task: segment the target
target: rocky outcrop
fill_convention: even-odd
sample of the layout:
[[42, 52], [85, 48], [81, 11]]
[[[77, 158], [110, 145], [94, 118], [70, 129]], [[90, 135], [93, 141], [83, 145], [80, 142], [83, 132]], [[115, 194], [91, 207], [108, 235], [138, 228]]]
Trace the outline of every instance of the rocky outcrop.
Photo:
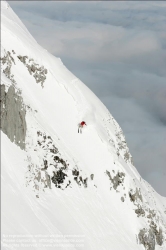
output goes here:
[[[108, 110], [107, 113], [107, 117], [103, 119], [103, 122], [108, 139], [108, 143], [116, 149], [116, 153], [119, 158], [120, 154], [126, 163], [131, 163], [133, 166], [133, 160], [128, 148], [127, 143], [125, 139], [125, 137], [121, 128], [119, 125], [111, 115]], [[111, 123], [114, 125], [115, 133], [116, 138], [113, 138], [108, 127]]]
[[138, 199], [139, 200], [142, 202], [143, 200], [142, 195], [140, 189], [136, 188], [136, 189], [134, 192], [131, 188], [129, 194], [129, 195], [131, 202], [135, 203]]
[[59, 171], [54, 172], [54, 175], [51, 179], [53, 183], [54, 183], [56, 187], [61, 188], [60, 183], [61, 185], [64, 181], [66, 179], [64, 178], [68, 175], [66, 174], [62, 171], [62, 169], [57, 170]]
[[116, 190], [119, 185], [123, 185], [125, 175], [126, 174], [122, 172], [118, 172], [113, 178], [110, 173], [110, 172], [106, 170], [106, 174], [107, 174], [112, 184], [114, 189]]
[[143, 244], [146, 250], [155, 250], [156, 243], [161, 246], [163, 243], [163, 238], [162, 229], [157, 230], [157, 227], [155, 223], [153, 223], [153, 224], [149, 226], [151, 227], [148, 229], [144, 229], [146, 228], [141, 229], [138, 235], [139, 240], [140, 244]]
[[23, 56], [19, 55], [18, 58], [27, 68], [31, 76], [32, 75], [35, 79], [36, 83], [40, 83], [42, 87], [44, 87], [44, 83], [46, 79], [46, 74], [48, 73], [47, 69], [44, 68], [44, 66], [39, 66], [39, 64], [35, 63], [33, 59], [29, 59], [28, 56]]
[[145, 216], [145, 212], [143, 208], [142, 207], [138, 205], [138, 207], [139, 208], [135, 209], [135, 213], [137, 214], [137, 217], [141, 217], [140, 216], [144, 217]]
[[0, 101], [1, 103], [1, 129], [8, 137], [11, 141], [16, 143], [21, 149], [25, 149], [25, 140], [27, 127], [26, 122], [26, 112], [25, 108], [23, 104], [23, 100], [18, 91], [15, 90], [14, 86], [11, 85], [8, 90], [7, 92], [5, 89], [5, 85], [0, 85], [1, 91]]
[[[88, 178], [86, 178], [88, 177], [84, 178], [81, 176], [79, 171], [75, 169], [74, 170], [73, 168], [72, 173], [74, 177], [74, 179], [79, 186], [83, 185], [86, 189], [88, 186]], [[91, 177], [93, 175], [92, 173]]]
[[139, 240], [140, 244], [143, 244], [146, 250], [155, 250], [155, 236], [152, 230], [153, 229], [146, 230], [148, 229], [143, 228], [145, 229], [141, 229], [138, 235]]
[[16, 82], [14, 79], [14, 76], [11, 71], [12, 65], [16, 63], [15, 62], [14, 59], [9, 51], [4, 51], [4, 55], [1, 59], [0, 57], [1, 63], [1, 64], [3, 72], [8, 79], [10, 79], [13, 84], [17, 83]]

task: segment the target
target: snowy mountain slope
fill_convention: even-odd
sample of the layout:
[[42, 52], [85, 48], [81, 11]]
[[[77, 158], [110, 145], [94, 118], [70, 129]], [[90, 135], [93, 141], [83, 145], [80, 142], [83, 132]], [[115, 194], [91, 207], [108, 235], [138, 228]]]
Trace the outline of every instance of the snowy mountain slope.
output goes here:
[[[65, 67], [60, 59], [53, 56], [39, 46], [9, 6], [4, 0], [1, 4], [2, 31], [1, 56], [1, 98], [2, 180], [2, 249], [94, 249], [132, 250], [137, 249], [166, 249], [166, 198], [162, 197], [155, 192], [151, 186], [142, 179], [133, 164], [131, 155], [127, 146], [122, 130], [106, 108], [96, 96], [77, 78]], [[84, 119], [88, 126], [83, 129], [82, 134], [78, 134], [78, 123]]]

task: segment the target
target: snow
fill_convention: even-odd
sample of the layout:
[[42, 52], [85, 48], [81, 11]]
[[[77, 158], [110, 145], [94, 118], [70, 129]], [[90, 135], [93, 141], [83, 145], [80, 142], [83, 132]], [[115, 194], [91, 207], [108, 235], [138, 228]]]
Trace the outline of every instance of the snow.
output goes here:
[[[2, 31], [2, 56], [7, 51], [16, 51], [12, 56], [16, 62], [12, 67], [12, 73], [16, 82], [16, 89], [20, 89], [25, 105], [30, 107], [30, 111], [26, 115], [27, 126], [26, 151], [22, 150], [8, 139], [5, 134], [1, 132], [2, 148], [2, 239], [9, 246], [2, 245], [3, 249], [77, 249], [96, 250], [100, 249], [129, 250], [140, 250], [144, 247], [137, 243], [136, 237], [140, 229], [149, 225], [146, 219], [136, 217], [133, 204], [129, 198], [128, 193], [130, 189], [140, 188], [144, 199], [148, 206], [156, 211], [160, 215], [159, 224], [163, 229], [166, 222], [166, 199], [157, 194], [149, 184], [142, 180], [137, 171], [130, 161], [125, 162], [123, 148], [117, 157], [117, 147], [120, 140], [115, 135], [121, 131], [119, 126], [106, 108], [96, 96], [76, 77], [65, 67], [60, 59], [51, 55], [36, 42], [6, 2], [2, 0], [1, 5]], [[69, 164], [68, 176], [71, 181], [73, 177], [71, 173], [74, 166], [87, 178], [94, 173], [94, 180], [89, 182], [87, 188], [79, 187], [76, 182], [72, 182], [72, 186], [64, 190], [56, 188], [52, 183], [51, 189], [42, 189], [38, 191], [39, 199], [34, 191], [26, 185], [26, 177], [29, 178], [28, 171], [28, 161], [39, 167], [43, 161], [43, 149], [38, 148], [34, 151], [37, 138], [36, 131], [41, 131], [50, 136], [63, 157]], [[16, 56], [27, 56], [48, 70], [43, 88], [29, 73], [26, 67]], [[116, 190], [110, 188], [110, 181], [105, 171], [125, 172], [124, 186]], [[30, 243], [34, 240], [37, 244], [23, 246], [20, 242], [17, 246], [16, 237], [21, 238], [20, 234], [24, 238], [29, 235]], [[58, 236], [63, 246], [48, 242], [50, 245], [41, 245], [40, 239], [51, 239], [55, 240]], [[81, 135], [77, 133], [78, 123], [84, 119], [87, 124]], [[2, 73], [2, 83], [6, 85], [6, 91], [12, 82]], [[69, 240], [70, 234], [74, 242], [72, 248], [64, 242], [64, 238]], [[4, 238], [10, 235], [14, 237], [14, 242], [9, 244], [9, 239]], [[54, 167], [48, 168], [48, 174], [53, 175]], [[76, 235], [83, 242], [80, 246], [76, 241]], [[161, 247], [156, 245], [156, 249], [166, 249], [166, 243]], [[126, 193], [125, 203], [121, 201], [121, 197]], [[52, 160], [48, 154], [47, 159]]]

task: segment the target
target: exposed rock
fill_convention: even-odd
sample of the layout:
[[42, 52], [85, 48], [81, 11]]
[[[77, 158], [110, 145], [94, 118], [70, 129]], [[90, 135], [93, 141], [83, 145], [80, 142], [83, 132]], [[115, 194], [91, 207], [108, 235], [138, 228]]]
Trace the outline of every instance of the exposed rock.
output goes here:
[[35, 72], [36, 69], [34, 65], [31, 65], [31, 72]]
[[157, 225], [152, 221], [149, 229], [141, 229], [138, 235], [138, 237], [141, 245], [142, 244], [143, 244], [146, 250], [155, 250], [155, 247], [156, 243], [161, 246], [162, 246], [163, 242], [163, 235], [162, 230], [160, 227], [158, 231], [157, 229]]
[[150, 227], [154, 234], [155, 235], [157, 244], [161, 246], [163, 243], [163, 235], [162, 230], [160, 227], [158, 231], [157, 226], [152, 220]]
[[86, 178], [83, 180], [83, 184], [86, 189], [88, 185], [87, 186], [88, 178]]
[[126, 151], [124, 155], [124, 158], [126, 162], [130, 160], [130, 153]]
[[148, 213], [147, 218], [151, 219], [155, 217], [156, 215], [155, 211], [150, 209], [148, 210], [149, 214]]
[[5, 85], [0, 85], [1, 91], [1, 100], [0, 98], [1, 104], [1, 127], [2, 131], [6, 134], [11, 141], [16, 143], [21, 149], [25, 149], [25, 140], [27, 127], [25, 118], [26, 116], [26, 111], [24, 106], [22, 97], [20, 96], [18, 92], [16, 92], [14, 86], [10, 86], [7, 92], [5, 90]]
[[72, 169], [72, 174], [75, 176], [79, 176], [79, 170], [78, 172], [75, 168], [73, 171]]
[[44, 169], [47, 169], [48, 167], [48, 161], [47, 160], [43, 160], [44, 164]]
[[73, 176], [74, 174], [74, 179], [79, 186], [81, 186], [81, 183], [86, 189], [88, 185], [88, 183], [87, 185], [88, 181], [88, 178], [83, 179], [83, 177], [79, 175], [81, 173], [77, 170], [75, 169], [73, 170], [72, 171]]
[[0, 58], [0, 59], [2, 62], [3, 68], [3, 72], [7, 78], [11, 80], [13, 84], [14, 82], [14, 84], [16, 83], [14, 79], [14, 77], [11, 73], [11, 70], [12, 64], [15, 64], [14, 58], [12, 57], [10, 52], [8, 51], [6, 52], [5, 50], [5, 54], [4, 57]]
[[138, 237], [140, 244], [143, 244], [146, 250], [155, 250], [155, 236], [152, 230], [153, 229], [146, 230], [148, 229], [143, 228], [145, 229], [141, 229], [138, 235]]
[[118, 172], [112, 179], [110, 172], [106, 170], [106, 173], [108, 176], [113, 185], [113, 188], [116, 190], [119, 185], [123, 183], [125, 175], [126, 174], [122, 172]]
[[[35, 192], [41, 190], [45, 191], [43, 190], [46, 188], [50, 188], [51, 190], [51, 182], [53, 182], [57, 188], [62, 188], [62, 189], [66, 188], [70, 185], [70, 181], [68, 179], [68, 183], [66, 186], [66, 182], [65, 180], [65, 185], [63, 185], [64, 181], [67, 176], [67, 169], [68, 165], [66, 161], [61, 158], [58, 149], [55, 146], [53, 141], [51, 137], [44, 132], [38, 131], [35, 132], [37, 133], [36, 144], [33, 150], [38, 152], [42, 155], [43, 159], [41, 160], [40, 158], [40, 163], [38, 164], [33, 164], [32, 159], [31, 157], [28, 157], [27, 161], [30, 162], [28, 166], [29, 170], [26, 175], [27, 183], [26, 181], [27, 186], [31, 185], [34, 191]], [[27, 144], [27, 148], [28, 150], [28, 146]], [[55, 154], [59, 154], [59, 155], [55, 155]], [[40, 173], [41, 175], [38, 174]]]
[[41, 179], [41, 172], [39, 171], [35, 177], [35, 181], [36, 179], [39, 183]]
[[90, 177], [92, 181], [94, 178], [94, 174], [91, 174]]
[[141, 206], [139, 208], [135, 209], [135, 213], [136, 213], [138, 217], [143, 216], [145, 216], [145, 212]]
[[139, 189], [137, 187], [134, 194], [133, 190], [130, 190], [129, 195], [131, 201], [134, 202], [138, 200], [138, 199], [142, 202], [143, 201], [141, 193]]
[[50, 190], [51, 188], [51, 179], [47, 172], [45, 170], [45, 177], [47, 188], [48, 186]]
[[121, 197], [121, 201], [124, 202], [124, 200], [125, 202], [124, 197]]
[[161, 227], [158, 232], [156, 232], [155, 236], [156, 234], [156, 240], [157, 244], [161, 246], [163, 243], [163, 235]]
[[129, 163], [133, 164], [133, 160], [131, 155], [129, 151], [129, 149], [125, 140], [125, 137], [122, 130], [117, 122], [114, 119], [112, 120], [116, 128], [116, 134], [117, 144], [117, 148], [116, 152], [118, 157], [121, 155], [122, 155], [126, 163], [127, 162], [131, 162]]
[[30, 74], [31, 75], [35, 78], [36, 82], [37, 83], [41, 83], [42, 88], [43, 87], [44, 82], [46, 79], [46, 74], [48, 73], [47, 69], [43, 68], [45, 67], [43, 66], [40, 67], [39, 65], [35, 63], [33, 59], [29, 59], [29, 61], [27, 56], [23, 56], [19, 55], [18, 58], [27, 68]]
[[64, 182], [65, 178], [67, 175], [68, 174], [65, 174], [62, 170], [62, 169], [57, 170], [59, 171], [54, 172], [54, 175], [51, 179], [53, 183], [54, 183], [56, 187], [60, 187], [59, 183], [60, 184], [62, 184]]
[[54, 160], [56, 163], [60, 163], [64, 166], [63, 169], [66, 169], [67, 168], [67, 164], [63, 159], [58, 156], [54, 156]]
[[28, 57], [26, 56], [18, 56], [18, 58], [22, 63], [26, 64], [26, 59], [28, 59]]

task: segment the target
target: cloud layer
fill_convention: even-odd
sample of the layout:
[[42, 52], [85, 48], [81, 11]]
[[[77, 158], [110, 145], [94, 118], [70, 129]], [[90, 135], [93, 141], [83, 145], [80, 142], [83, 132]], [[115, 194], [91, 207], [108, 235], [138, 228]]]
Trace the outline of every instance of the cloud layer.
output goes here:
[[88, 86], [92, 89], [108, 108], [123, 129], [125, 135], [137, 169], [144, 178], [161, 194], [166, 196], [166, 83], [166, 2], [160, 2], [70, 2], [52, 2], [47, 1], [43, 2], [17, 2], [11, 1], [10, 5], [18, 15], [38, 42], [40, 44], [56, 56], [60, 57], [66, 66]]

